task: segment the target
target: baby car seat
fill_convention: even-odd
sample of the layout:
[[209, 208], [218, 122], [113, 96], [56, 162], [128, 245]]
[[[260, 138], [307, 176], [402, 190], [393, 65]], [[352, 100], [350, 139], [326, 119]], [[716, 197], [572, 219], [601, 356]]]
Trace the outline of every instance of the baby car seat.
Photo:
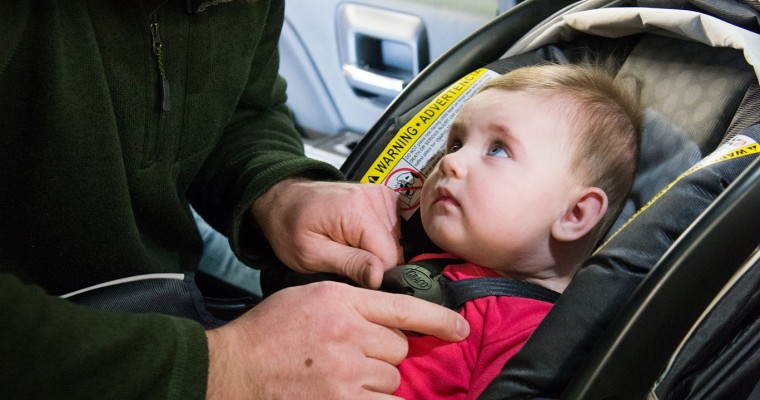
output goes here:
[[[352, 180], [388, 185], [399, 192], [403, 236], [423, 237], [416, 207], [421, 183], [442, 153], [447, 125], [462, 102], [493, 76], [521, 66], [547, 62], [565, 63], [601, 61], [621, 74], [634, 74], [643, 84], [642, 99], [646, 107], [639, 171], [628, 204], [604, 242], [582, 268], [522, 350], [508, 362], [480, 399], [542, 398], [605, 399], [748, 398], [760, 377], [759, 338], [760, 288], [760, 225], [754, 221], [760, 216], [760, 89], [760, 4], [755, 0], [604, 1], [529, 0], [501, 15], [435, 61], [398, 96], [349, 157], [341, 170]], [[410, 255], [435, 249], [431, 242], [404, 243]]]

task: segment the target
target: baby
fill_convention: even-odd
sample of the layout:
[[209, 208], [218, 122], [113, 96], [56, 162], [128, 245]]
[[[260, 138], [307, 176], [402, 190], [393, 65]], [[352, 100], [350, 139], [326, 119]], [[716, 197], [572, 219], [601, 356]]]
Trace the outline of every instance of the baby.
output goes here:
[[[517, 69], [493, 80], [463, 106], [450, 128], [445, 153], [423, 185], [420, 209], [423, 226], [430, 239], [448, 255], [420, 255], [410, 262], [430, 258], [452, 257], [452, 263], [444, 268], [443, 275], [454, 281], [479, 277], [500, 277], [527, 282], [561, 293], [621, 210], [632, 185], [639, 149], [641, 112], [636, 88], [613, 79], [601, 69], [587, 65], [556, 65], [552, 64]], [[475, 399], [496, 376], [505, 364], [523, 345], [551, 307], [551, 303], [530, 298], [489, 296], [466, 302], [460, 312], [470, 322], [471, 334], [464, 342], [450, 343], [428, 336], [409, 336], [409, 356], [399, 365], [402, 381], [396, 395], [408, 399]]]

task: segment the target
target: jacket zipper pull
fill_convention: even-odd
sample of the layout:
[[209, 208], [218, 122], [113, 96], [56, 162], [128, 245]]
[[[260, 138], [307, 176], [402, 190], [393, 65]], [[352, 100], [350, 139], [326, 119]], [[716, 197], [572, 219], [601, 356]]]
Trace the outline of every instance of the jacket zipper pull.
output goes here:
[[153, 21], [150, 25], [150, 29], [152, 38], [152, 50], [156, 57], [161, 80], [160, 84], [161, 106], [162, 111], [170, 111], [171, 105], [170, 100], [169, 83], [164, 66], [163, 59], [163, 44], [162, 44], [159, 32], [159, 25], [155, 13], [153, 16]]

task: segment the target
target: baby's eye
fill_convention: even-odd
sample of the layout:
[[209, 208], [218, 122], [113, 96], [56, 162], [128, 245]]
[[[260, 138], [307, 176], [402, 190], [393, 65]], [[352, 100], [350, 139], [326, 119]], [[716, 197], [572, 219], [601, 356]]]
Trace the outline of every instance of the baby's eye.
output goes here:
[[509, 153], [505, 147], [506, 146], [504, 146], [500, 144], [496, 144], [492, 146], [488, 150], [487, 154], [488, 156], [509, 158], [510, 157]]
[[462, 147], [460, 142], [456, 141], [458, 142], [453, 142], [448, 148], [446, 153], [448, 154], [453, 153], [457, 151]]

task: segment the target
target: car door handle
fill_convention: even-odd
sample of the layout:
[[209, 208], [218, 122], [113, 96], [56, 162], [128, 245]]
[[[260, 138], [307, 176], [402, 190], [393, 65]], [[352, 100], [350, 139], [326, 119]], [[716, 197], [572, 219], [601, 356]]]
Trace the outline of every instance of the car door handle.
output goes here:
[[350, 85], [355, 88], [384, 97], [388, 97], [392, 98], [398, 95], [401, 91], [409, 82], [402, 79], [395, 78], [387, 75], [362, 68], [356, 65], [348, 64], [344, 64], [342, 68], [343, 73]]
[[428, 43], [426, 31], [422, 19], [413, 15], [357, 4], [342, 4], [338, 10], [337, 28], [342, 72], [350, 86], [358, 96], [391, 99], [400, 93], [404, 86], [410, 82], [428, 63]]

